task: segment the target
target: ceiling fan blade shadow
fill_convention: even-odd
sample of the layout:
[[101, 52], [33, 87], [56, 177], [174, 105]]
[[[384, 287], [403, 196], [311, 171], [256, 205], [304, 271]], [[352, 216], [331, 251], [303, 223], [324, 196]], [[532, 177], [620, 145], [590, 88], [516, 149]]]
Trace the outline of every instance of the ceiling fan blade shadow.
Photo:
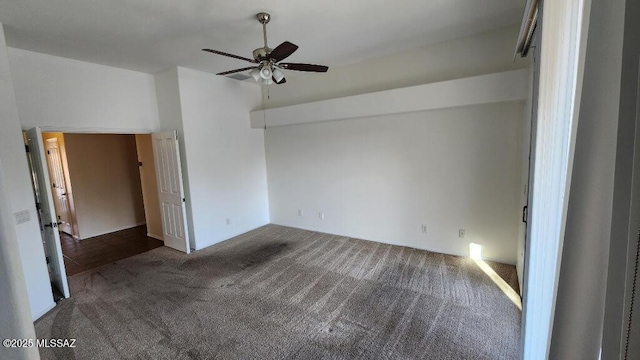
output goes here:
[[248, 67], [232, 70], [219, 73], [215, 74], [218, 75], [226, 75], [240, 72], [248, 70], [258, 68], [255, 66], [251, 66], [253, 67]]
[[273, 59], [278, 62], [288, 57], [295, 52], [298, 48], [298, 46], [288, 41], [286, 41], [274, 48], [269, 55], [269, 58]]
[[234, 58], [246, 61], [253, 63], [258, 63], [258, 61], [244, 57], [232, 54], [219, 51], [210, 49], [202, 49], [202, 51], [208, 52], [220, 55]]
[[272, 80], [277, 84], [282, 84], [286, 83], [286, 78], [283, 77], [279, 83], [274, 76], [273, 78], [272, 76]]
[[313, 72], [325, 72], [329, 71], [327, 66], [313, 64], [295, 63], [279, 63], [281, 64], [277, 64], [283, 68], [283, 69], [300, 71]]

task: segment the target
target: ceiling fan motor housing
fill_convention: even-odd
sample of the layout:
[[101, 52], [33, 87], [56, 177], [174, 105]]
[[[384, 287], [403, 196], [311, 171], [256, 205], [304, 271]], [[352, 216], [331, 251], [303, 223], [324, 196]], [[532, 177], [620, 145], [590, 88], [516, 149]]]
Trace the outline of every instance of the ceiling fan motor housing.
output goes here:
[[262, 48], [258, 48], [253, 51], [253, 58], [258, 61], [263, 61], [261, 60], [266, 59], [273, 49], [272, 49], [268, 47], [260, 47]]

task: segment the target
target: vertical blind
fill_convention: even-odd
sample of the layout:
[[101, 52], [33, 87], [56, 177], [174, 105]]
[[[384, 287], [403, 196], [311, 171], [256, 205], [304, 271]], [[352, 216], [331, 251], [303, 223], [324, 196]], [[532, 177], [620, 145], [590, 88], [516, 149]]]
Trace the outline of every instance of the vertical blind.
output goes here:
[[640, 301], [637, 297], [637, 292], [640, 291], [640, 276], [639, 272], [640, 264], [640, 225], [639, 225], [636, 239], [635, 254], [634, 262], [629, 265], [633, 266], [632, 280], [630, 292], [629, 307], [626, 330], [624, 353], [624, 360], [640, 359], [640, 326], [638, 323], [640, 309], [639, 305]]

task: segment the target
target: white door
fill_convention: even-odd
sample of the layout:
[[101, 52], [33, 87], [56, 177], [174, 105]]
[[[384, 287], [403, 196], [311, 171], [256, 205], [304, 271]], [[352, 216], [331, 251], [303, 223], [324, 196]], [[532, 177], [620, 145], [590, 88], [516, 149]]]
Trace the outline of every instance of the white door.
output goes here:
[[49, 138], [45, 143], [47, 164], [49, 171], [49, 176], [51, 181], [50, 185], [52, 188], [54, 204], [59, 224], [59, 230], [71, 235], [73, 235], [73, 228], [71, 224], [68, 198], [68, 194], [62, 161], [62, 157], [59, 147], [57, 138]]
[[[69, 291], [58, 229], [58, 223], [55, 211], [52, 192], [50, 186], [40, 186], [40, 199], [39, 209], [43, 226], [42, 232], [50, 268], [52, 281], [61, 293], [67, 298], [69, 297]], [[27, 131], [29, 148], [33, 161], [33, 165], [37, 178], [38, 184], [51, 184], [48, 171], [43, 143], [41, 129], [36, 127]]]
[[183, 185], [178, 143], [177, 131], [153, 133], [153, 148], [156, 171], [159, 198], [162, 220], [164, 243], [165, 245], [188, 254], [190, 252]]

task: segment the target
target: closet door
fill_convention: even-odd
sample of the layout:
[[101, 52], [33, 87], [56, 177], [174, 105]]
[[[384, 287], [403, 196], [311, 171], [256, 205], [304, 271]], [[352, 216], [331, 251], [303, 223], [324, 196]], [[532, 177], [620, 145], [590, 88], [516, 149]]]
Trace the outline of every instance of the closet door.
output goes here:
[[177, 131], [171, 131], [169, 132], [161, 132], [152, 134], [154, 156], [163, 229], [163, 236], [165, 245], [188, 254], [190, 252], [186, 214], [184, 191], [181, 166]]

